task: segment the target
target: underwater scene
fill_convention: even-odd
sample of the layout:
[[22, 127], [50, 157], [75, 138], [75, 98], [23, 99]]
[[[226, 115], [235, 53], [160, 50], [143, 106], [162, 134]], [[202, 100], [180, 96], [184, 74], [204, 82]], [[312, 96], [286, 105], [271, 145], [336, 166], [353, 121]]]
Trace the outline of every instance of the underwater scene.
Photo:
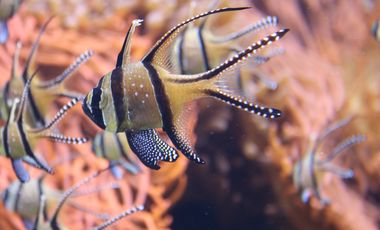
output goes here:
[[374, 0], [129, 0], [0, 0], [0, 229], [176, 229], [184, 230], [201, 229], [361, 229], [380, 229], [380, 1]]

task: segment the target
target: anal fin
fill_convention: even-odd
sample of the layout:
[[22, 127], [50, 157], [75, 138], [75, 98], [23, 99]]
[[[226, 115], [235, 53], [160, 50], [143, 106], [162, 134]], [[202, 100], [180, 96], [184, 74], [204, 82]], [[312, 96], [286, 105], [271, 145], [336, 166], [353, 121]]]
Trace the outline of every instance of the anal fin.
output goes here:
[[23, 165], [23, 163], [22, 159], [11, 159], [12, 165], [13, 168], [15, 173], [19, 180], [23, 183], [28, 182], [30, 180], [30, 176], [29, 174]]
[[142, 162], [143, 164], [152, 169], [158, 170], [160, 167], [158, 164], [159, 161], [168, 161], [173, 162], [179, 157], [175, 150], [160, 138], [157, 133], [154, 129], [147, 129], [145, 130], [141, 130], [133, 131], [129, 130], [125, 132], [130, 146], [132, 150], [138, 157]]

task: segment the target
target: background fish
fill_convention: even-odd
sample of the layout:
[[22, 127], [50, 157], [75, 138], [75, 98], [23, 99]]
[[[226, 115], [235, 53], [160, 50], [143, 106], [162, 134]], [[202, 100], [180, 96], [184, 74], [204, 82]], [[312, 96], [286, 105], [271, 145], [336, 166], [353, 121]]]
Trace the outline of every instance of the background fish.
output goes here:
[[365, 137], [362, 135], [355, 135], [347, 138], [330, 150], [326, 156], [322, 158], [318, 155], [322, 142], [336, 130], [349, 123], [350, 119], [349, 118], [337, 122], [328, 127], [317, 137], [315, 139], [311, 138], [309, 148], [303, 158], [295, 164], [293, 172], [293, 181], [298, 191], [300, 192], [302, 201], [305, 203], [309, 202], [310, 197], [314, 195], [322, 204], [329, 204], [329, 199], [325, 198], [321, 195], [320, 186], [321, 180], [324, 173], [329, 172], [334, 174], [342, 178], [350, 178], [354, 176], [354, 172], [351, 170], [347, 170], [335, 165], [332, 161], [344, 151], [356, 144], [364, 141]]
[[96, 134], [92, 142], [92, 151], [97, 155], [95, 156], [101, 157], [109, 161], [111, 173], [118, 179], [122, 178], [123, 173], [120, 169], [120, 167], [132, 174], [139, 173], [140, 169], [137, 163], [132, 159], [128, 150], [128, 142], [124, 133], [115, 133], [104, 131]]

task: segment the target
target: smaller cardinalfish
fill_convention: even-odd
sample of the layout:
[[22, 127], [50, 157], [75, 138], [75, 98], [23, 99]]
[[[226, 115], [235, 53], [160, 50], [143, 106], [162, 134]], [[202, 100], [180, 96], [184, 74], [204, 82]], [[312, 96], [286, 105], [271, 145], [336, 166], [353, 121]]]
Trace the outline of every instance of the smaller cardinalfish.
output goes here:
[[[275, 16], [268, 16], [243, 28], [242, 30], [225, 35], [215, 35], [210, 29], [210, 24], [206, 17], [199, 25], [192, 23], [177, 37], [172, 50], [173, 63], [175, 67], [175, 72], [183, 74], [195, 74], [211, 70], [225, 60], [238, 53], [243, 49], [239, 44], [239, 39], [249, 34], [251, 35], [270, 27], [275, 27], [278, 23], [278, 18]], [[255, 54], [250, 61], [245, 69], [244, 73], [249, 72], [250, 76], [254, 76], [269, 89], [277, 89], [277, 83], [258, 71], [256, 67], [270, 60], [270, 59], [283, 53], [283, 49], [278, 48], [270, 50], [264, 55], [259, 55]], [[241, 76], [234, 79], [237, 92], [242, 90], [241, 82]], [[216, 1], [213, 5], [217, 5]]]
[[[1, 193], [4, 206], [9, 210], [17, 213], [22, 218], [25, 225], [29, 230], [32, 225], [33, 227], [33, 222], [37, 216], [39, 207], [40, 197], [44, 195], [47, 210], [45, 212], [55, 206], [64, 195], [64, 191], [53, 188], [45, 182], [45, 176], [42, 176], [38, 179], [33, 179], [26, 183], [21, 183], [20, 181], [16, 180]], [[106, 186], [96, 187], [83, 192], [79, 191], [73, 194], [73, 196], [77, 197], [99, 192], [107, 188], [118, 188], [118, 185], [113, 183]], [[108, 219], [109, 215], [95, 213], [90, 211], [73, 201], [67, 203], [78, 210], [83, 211], [103, 219]]]
[[[38, 128], [32, 128], [25, 123], [25, 109], [31, 82], [36, 74], [33, 74], [27, 81], [22, 94], [21, 99], [15, 99], [10, 112], [10, 115], [5, 125], [0, 128], [0, 154], [3, 154], [11, 160], [14, 171], [21, 182], [26, 182], [31, 178], [23, 165], [23, 161], [33, 166], [40, 168], [49, 173], [53, 172], [51, 168], [42, 160], [35, 155], [33, 151], [35, 144], [38, 139], [47, 139], [53, 141], [69, 144], [79, 144], [87, 142], [87, 138], [77, 137], [68, 137], [52, 131], [56, 125], [63, 117], [67, 112], [71, 108], [80, 100], [75, 98], [70, 101], [59, 110], [51, 121], [47, 123], [44, 127]], [[29, 158], [31, 161], [25, 159]]]
[[[93, 174], [80, 181], [64, 193], [50, 219], [47, 216], [45, 212], [46, 199], [45, 195], [41, 195], [40, 199], [38, 211], [38, 215], [36, 218], [34, 225], [32, 229], [37, 230], [63, 230], [67, 228], [58, 222], [60, 213], [64, 205], [69, 198], [74, 195], [77, 190], [82, 186], [88, 183], [93, 179], [98, 176], [109, 169], [107, 167], [106, 169], [100, 170]], [[114, 217], [110, 218], [100, 225], [93, 228], [94, 229], [104, 229], [108, 227], [124, 217], [143, 210], [145, 208], [141, 205], [131, 208]]]
[[[65, 85], [66, 80], [77, 70], [79, 66], [88, 60], [92, 56], [93, 52], [90, 49], [82, 54], [68, 67], [58, 76], [50, 80], [44, 81], [37, 79], [34, 80], [31, 84], [30, 90], [27, 102], [27, 109], [26, 122], [33, 127], [43, 126], [45, 122], [44, 118], [48, 110], [48, 106], [58, 97], [64, 96], [65, 97], [72, 98], [81, 97], [81, 94], [68, 90]], [[36, 40], [33, 44], [25, 63], [25, 66], [20, 77], [17, 72], [18, 62], [21, 46], [21, 42], [17, 42], [13, 61], [10, 80], [6, 82], [5, 86], [0, 92], [0, 111], [1, 119], [7, 120], [14, 99], [20, 98], [24, 87], [27, 80], [30, 75], [30, 65], [39, 45], [40, 39], [48, 24], [52, 19], [51, 17], [42, 27]]]
[[[130, 61], [131, 39], [135, 28], [141, 24], [142, 20], [134, 20], [127, 34], [117, 59], [116, 68], [100, 79], [99, 83], [85, 98], [83, 105], [84, 112], [91, 120], [101, 128], [113, 132], [125, 132], [131, 149], [148, 168], [159, 169], [158, 161], [165, 161], [174, 162], [178, 157], [176, 149], [180, 151], [188, 158], [197, 163], [202, 164], [206, 162], [199, 157], [187, 136], [186, 129], [186, 109], [188, 104], [195, 100], [206, 97], [212, 97], [239, 108], [266, 118], [276, 118], [282, 115], [279, 110], [256, 105], [239, 96], [232, 94], [225, 83], [227, 78], [234, 77], [228, 74], [236, 65], [254, 54], [262, 48], [278, 40], [287, 33], [289, 29], [282, 29], [258, 41], [210, 70], [197, 74], [175, 74], [170, 56], [171, 48], [177, 37], [186, 27], [190, 22], [218, 13], [244, 10], [250, 7], [242, 7], [238, 8], [224, 8], [213, 10], [200, 14], [188, 19], [174, 27], [161, 37], [141, 61], [135, 62]], [[176, 148], [171, 147], [158, 136], [155, 128], [162, 128]]]
[[364, 135], [355, 135], [345, 139], [337, 145], [323, 158], [318, 155], [320, 146], [323, 140], [336, 130], [346, 125], [350, 122], [350, 117], [333, 124], [327, 128], [317, 137], [313, 139], [306, 154], [302, 159], [298, 161], [294, 167], [293, 176], [293, 181], [297, 190], [301, 193], [301, 198], [304, 203], [307, 203], [313, 194], [323, 205], [329, 204], [329, 199], [322, 197], [320, 189], [320, 184], [324, 173], [329, 172], [345, 179], [354, 177], [354, 172], [349, 169], [344, 169], [332, 162], [332, 161], [344, 151], [352, 146], [365, 140]]
[[127, 150], [128, 146], [128, 142], [125, 134], [121, 133], [114, 133], [106, 131], [98, 133], [95, 137], [92, 143], [92, 151], [97, 155], [95, 156], [101, 157], [109, 161], [111, 171], [115, 178], [120, 179], [122, 178], [123, 174], [118, 166], [120, 166], [130, 173], [133, 174], [139, 173], [140, 169], [136, 162], [132, 159]]
[[[278, 23], [278, 18], [274, 16], [268, 16], [248, 26], [241, 30], [233, 33], [222, 36], [215, 35], [207, 26], [207, 18], [202, 21], [198, 27], [193, 24], [184, 29], [184, 32], [179, 35], [175, 42], [173, 49], [174, 63], [176, 67], [181, 74], [192, 74], [201, 73], [210, 70], [218, 65], [228, 58], [240, 52], [243, 48], [238, 44], [238, 40], [248, 34], [254, 34], [266, 28], [276, 26]], [[251, 60], [261, 63], [265, 60], [266, 62], [270, 57], [255, 55]]]
[[7, 20], [13, 16], [22, 3], [23, 0], [1, 0], [0, 3], [0, 44], [2, 44], [6, 42], [8, 38], [9, 34], [7, 22]]

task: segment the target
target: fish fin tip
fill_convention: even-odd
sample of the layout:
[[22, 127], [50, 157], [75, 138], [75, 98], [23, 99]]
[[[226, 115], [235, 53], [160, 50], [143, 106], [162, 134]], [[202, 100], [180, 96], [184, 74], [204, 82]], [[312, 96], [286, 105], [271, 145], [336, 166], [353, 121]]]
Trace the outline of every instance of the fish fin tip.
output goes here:
[[23, 163], [22, 159], [11, 159], [13, 169], [14, 169], [16, 175], [21, 182], [24, 183], [28, 182], [30, 180], [30, 176], [26, 169], [25, 168], [23, 164]]

